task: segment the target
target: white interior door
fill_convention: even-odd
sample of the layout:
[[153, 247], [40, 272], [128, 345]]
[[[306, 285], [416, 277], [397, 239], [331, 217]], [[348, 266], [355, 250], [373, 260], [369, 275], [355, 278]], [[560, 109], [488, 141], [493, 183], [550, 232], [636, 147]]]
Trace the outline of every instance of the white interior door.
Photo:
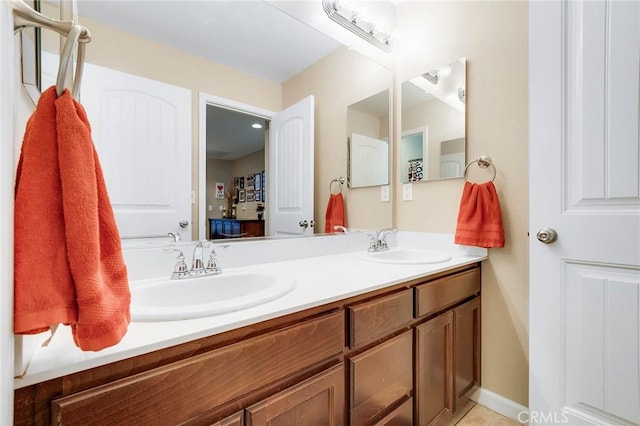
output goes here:
[[267, 219], [268, 235], [313, 235], [314, 191], [313, 181], [314, 171], [314, 96], [309, 96], [279, 113], [270, 122], [268, 151], [269, 165], [269, 171], [266, 177], [268, 190], [267, 195], [267, 202], [268, 214]]
[[[530, 419], [532, 424], [640, 424], [640, 208], [639, 147], [640, 3], [620, 1], [561, 2], [530, 2], [530, 365]], [[546, 244], [538, 240], [536, 234], [542, 227], [557, 230], [557, 241]]]
[[[357, 187], [387, 185], [389, 184], [389, 172], [388, 168], [389, 160], [389, 145], [387, 141], [382, 140], [352, 132], [350, 144], [350, 156], [349, 183], [350, 187]], [[376, 164], [376, 168], [371, 166]]]
[[[191, 240], [191, 92], [187, 89], [111, 69], [90, 64], [85, 64], [82, 86], [81, 100], [92, 127], [92, 134], [104, 173], [106, 183], [120, 233], [123, 239], [140, 238], [156, 238], [168, 241], [167, 232], [179, 232], [185, 240]], [[43, 53], [43, 69], [57, 69], [57, 56]]]

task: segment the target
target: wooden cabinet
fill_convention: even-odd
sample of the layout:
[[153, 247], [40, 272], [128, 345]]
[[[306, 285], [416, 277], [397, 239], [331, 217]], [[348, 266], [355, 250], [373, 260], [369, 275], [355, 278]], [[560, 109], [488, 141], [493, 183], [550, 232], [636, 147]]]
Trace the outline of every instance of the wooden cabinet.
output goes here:
[[255, 237], [264, 236], [264, 221], [262, 220], [241, 219], [209, 218], [209, 239], [216, 239], [234, 238], [245, 237]]
[[230, 426], [257, 425], [387, 425], [391, 426], [444, 424], [480, 383], [480, 269], [478, 265], [471, 265], [424, 280], [415, 280], [193, 341], [23, 388], [15, 392], [15, 425], [50, 424], [82, 425], [101, 424], [176, 424]]
[[246, 409], [246, 426], [282, 426], [297, 425], [340, 426], [344, 424], [344, 374], [342, 365], [338, 365], [270, 397]]
[[411, 396], [413, 387], [413, 365], [412, 350], [413, 342], [412, 331], [409, 330], [370, 349], [351, 358], [349, 362], [351, 381], [350, 395], [351, 399], [350, 416], [352, 425], [363, 425], [368, 423], [386, 409], [407, 396]]
[[454, 409], [460, 407], [464, 404], [471, 394], [480, 384], [480, 298], [477, 297], [472, 300], [464, 304], [459, 306], [453, 310], [454, 322]]
[[207, 411], [303, 370], [308, 367], [341, 354], [344, 346], [344, 325], [342, 312], [336, 312], [252, 338], [100, 386], [52, 400], [52, 416], [61, 424], [69, 425], [114, 424], [124, 425], [151, 424], [161, 418], [166, 423], [176, 424], [194, 419]]
[[416, 346], [415, 350], [416, 362], [416, 416], [419, 426], [441, 424], [449, 420], [454, 410], [453, 403], [453, 346], [452, 342], [453, 336], [453, 313], [449, 311], [416, 327]]
[[350, 347], [352, 348], [365, 343], [371, 342], [400, 329], [401, 327], [409, 325], [413, 319], [413, 297], [411, 289], [406, 289], [402, 291], [349, 306], [348, 309], [350, 320]]
[[416, 293], [415, 297], [416, 309], [416, 317], [426, 317], [441, 311], [454, 305], [467, 298], [472, 297], [480, 292], [480, 269], [476, 268], [465, 272], [444, 277], [415, 287]]

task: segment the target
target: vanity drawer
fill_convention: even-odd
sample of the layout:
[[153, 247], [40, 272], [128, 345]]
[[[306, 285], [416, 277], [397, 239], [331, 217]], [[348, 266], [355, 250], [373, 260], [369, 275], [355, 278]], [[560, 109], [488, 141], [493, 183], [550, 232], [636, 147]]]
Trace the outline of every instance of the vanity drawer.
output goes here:
[[71, 425], [110, 424], [128, 425], [157, 423], [160, 418], [165, 424], [179, 424], [194, 418], [209, 410], [324, 361], [340, 355], [344, 347], [344, 311], [338, 311], [259, 336], [120, 380], [53, 400], [52, 405], [52, 417], [59, 424]]
[[413, 387], [413, 358], [412, 354], [413, 336], [413, 330], [406, 332], [351, 358], [349, 363], [351, 379], [350, 400], [350, 425], [361, 425], [369, 423], [373, 418], [395, 403], [411, 395]]
[[413, 294], [411, 289], [407, 289], [396, 293], [357, 304], [348, 307], [350, 321], [349, 340], [349, 344], [352, 348], [364, 343], [371, 342], [401, 328], [411, 322], [413, 318]]
[[429, 315], [438, 312], [480, 292], [481, 273], [479, 267], [475, 269], [439, 279], [415, 287], [416, 318]]

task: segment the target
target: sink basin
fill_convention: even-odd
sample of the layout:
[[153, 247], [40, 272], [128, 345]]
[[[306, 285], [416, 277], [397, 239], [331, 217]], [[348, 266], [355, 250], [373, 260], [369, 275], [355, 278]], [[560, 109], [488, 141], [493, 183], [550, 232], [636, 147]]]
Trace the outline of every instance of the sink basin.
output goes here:
[[131, 292], [132, 299], [131, 306], [132, 321], [166, 321], [190, 319], [216, 315], [244, 309], [279, 298], [293, 289], [294, 281], [280, 279], [274, 275], [259, 273], [230, 273], [224, 272], [223, 274], [187, 279], [177, 280], [165, 279], [149, 281], [132, 287]]
[[439, 252], [425, 250], [409, 249], [391, 249], [391, 250], [379, 252], [366, 252], [359, 255], [359, 258], [368, 261], [373, 262], [393, 264], [428, 264], [445, 262], [451, 259], [449, 255]]

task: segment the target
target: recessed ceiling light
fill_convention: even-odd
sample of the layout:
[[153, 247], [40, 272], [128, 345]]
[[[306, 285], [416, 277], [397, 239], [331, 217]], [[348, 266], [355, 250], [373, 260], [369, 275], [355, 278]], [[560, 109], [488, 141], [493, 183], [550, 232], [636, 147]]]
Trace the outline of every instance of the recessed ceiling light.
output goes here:
[[259, 123], [255, 123], [250, 126], [255, 129], [259, 129], [263, 128], [263, 125]]

